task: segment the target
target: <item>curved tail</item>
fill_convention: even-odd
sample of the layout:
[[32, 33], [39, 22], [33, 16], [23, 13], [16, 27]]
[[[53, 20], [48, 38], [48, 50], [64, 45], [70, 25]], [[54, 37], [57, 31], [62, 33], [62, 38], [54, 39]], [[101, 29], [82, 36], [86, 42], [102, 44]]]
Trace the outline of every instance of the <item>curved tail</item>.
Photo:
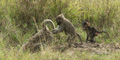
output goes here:
[[51, 23], [53, 28], [54, 29], [55, 29], [55, 25], [52, 20], [48, 19], [46, 19], [42, 22], [41, 26], [42, 25], [43, 28], [44, 26], [45, 28], [46, 24]]
[[105, 31], [101, 31], [99, 32], [98, 30], [98, 33], [106, 33], [109, 39], [109, 34]]
[[82, 40], [80, 35], [77, 33], [76, 33], [79, 38], [81, 42], [82, 45]]

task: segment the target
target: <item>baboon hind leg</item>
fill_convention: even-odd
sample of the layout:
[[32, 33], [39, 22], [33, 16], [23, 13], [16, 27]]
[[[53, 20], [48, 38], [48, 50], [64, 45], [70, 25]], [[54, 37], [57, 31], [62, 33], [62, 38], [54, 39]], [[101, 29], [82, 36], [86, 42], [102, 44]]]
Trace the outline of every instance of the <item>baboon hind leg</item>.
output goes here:
[[67, 37], [67, 42], [70, 42], [70, 36]]
[[94, 40], [94, 38], [95, 36], [91, 36], [89, 41], [93, 43], [97, 42]]
[[73, 41], [75, 40], [76, 36], [74, 35], [72, 36], [68, 36], [67, 41], [69, 45], [70, 48], [71, 46]]

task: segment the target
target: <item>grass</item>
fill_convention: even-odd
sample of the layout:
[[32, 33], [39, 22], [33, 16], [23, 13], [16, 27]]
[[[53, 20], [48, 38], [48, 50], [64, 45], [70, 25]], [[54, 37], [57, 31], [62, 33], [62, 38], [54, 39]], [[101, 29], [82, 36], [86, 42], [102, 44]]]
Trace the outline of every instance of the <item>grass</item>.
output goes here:
[[120, 59], [119, 55], [120, 57], [120, 53], [119, 52], [113, 53], [115, 52], [112, 52], [109, 54], [108, 55], [104, 54], [98, 54], [87, 52], [83, 51], [85, 52], [76, 51], [68, 50], [65, 52], [64, 53], [57, 51], [56, 52], [51, 50], [52, 49], [48, 48], [44, 51], [39, 52], [35, 53], [23, 52], [19, 52], [18, 54], [18, 49], [14, 48], [9, 49], [11, 50], [5, 50], [7, 49], [3, 50], [5, 49], [0, 50], [0, 59], [3, 60], [119, 60]]
[[[23, 52], [19, 52], [19, 50], [23, 43], [27, 42], [30, 37], [34, 34], [35, 34], [38, 28], [41, 28], [41, 22], [45, 19], [52, 19], [56, 25], [55, 18], [56, 16], [61, 13], [65, 13], [65, 17], [69, 19], [74, 25], [76, 29], [76, 31], [80, 34], [83, 41], [85, 42], [86, 37], [86, 33], [82, 30], [81, 25], [82, 22], [85, 21], [89, 21], [91, 26], [93, 26], [102, 31], [103, 30], [107, 31], [110, 35], [110, 37], [111, 38], [107, 39], [105, 34], [101, 34], [97, 37], [96, 38], [97, 43], [113, 44], [115, 45], [120, 44], [120, 20], [120, 1], [118, 0], [69, 0], [26, 0], [0, 0], [0, 43], [0, 60], [120, 60], [120, 52], [116, 52], [114, 51], [109, 54], [104, 54], [87, 51], [83, 51], [75, 50], [72, 48], [68, 49], [64, 52], [58, 51], [54, 51], [52, 48], [53, 46], [66, 44], [66, 40], [67, 36], [63, 33], [61, 33], [53, 36], [55, 37], [55, 38], [51, 46], [46, 46], [45, 50], [35, 53]], [[35, 23], [32, 17], [33, 17], [37, 20], [36, 21]], [[37, 29], [36, 26], [36, 25], [38, 25]]]

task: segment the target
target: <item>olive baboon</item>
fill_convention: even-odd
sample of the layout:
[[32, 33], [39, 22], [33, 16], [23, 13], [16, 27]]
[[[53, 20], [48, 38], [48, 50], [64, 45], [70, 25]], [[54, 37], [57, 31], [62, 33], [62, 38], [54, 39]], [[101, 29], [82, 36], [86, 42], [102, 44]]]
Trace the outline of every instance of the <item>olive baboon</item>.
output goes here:
[[95, 42], [94, 39], [95, 36], [98, 36], [99, 33], [106, 33], [108, 36], [109, 38], [109, 34], [105, 31], [99, 31], [95, 29], [95, 28], [90, 26], [90, 24], [86, 21], [85, 20], [82, 24], [82, 27], [84, 31], [86, 31], [87, 34], [86, 43], [90, 37], [90, 41], [89, 39], [90, 42]]
[[61, 14], [57, 16], [56, 19], [56, 20], [58, 27], [52, 30], [53, 34], [56, 34], [64, 31], [66, 35], [69, 35], [67, 39], [68, 44], [69, 42], [69, 47], [72, 42], [72, 40], [73, 42], [76, 37], [77, 36], [78, 36], [81, 42], [82, 45], [82, 41], [80, 35], [77, 33], [76, 33], [74, 25], [67, 19], [65, 18], [63, 14]]
[[54, 29], [55, 27], [55, 26], [53, 22], [51, 20], [47, 19], [42, 22], [42, 26], [43, 28], [42, 29], [37, 32], [39, 33], [37, 33], [31, 37], [27, 43], [23, 44], [22, 48], [24, 51], [29, 50], [32, 52], [35, 52], [40, 50], [40, 47], [42, 43], [47, 43], [45, 42], [50, 43], [51, 42], [53, 35], [52, 37], [52, 32], [50, 31], [46, 25], [47, 23], [51, 23]]

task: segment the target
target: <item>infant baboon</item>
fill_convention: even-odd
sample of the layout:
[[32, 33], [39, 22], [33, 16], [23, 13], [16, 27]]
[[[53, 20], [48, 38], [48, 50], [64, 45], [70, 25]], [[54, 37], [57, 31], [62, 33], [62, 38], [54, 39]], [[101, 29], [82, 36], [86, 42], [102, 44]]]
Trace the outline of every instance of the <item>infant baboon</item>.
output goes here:
[[82, 23], [82, 27], [84, 31], [86, 31], [87, 34], [86, 43], [90, 37], [90, 41], [89, 39], [90, 42], [95, 42], [94, 39], [95, 36], [98, 36], [99, 33], [106, 33], [108, 36], [109, 38], [109, 34], [105, 31], [99, 31], [95, 29], [95, 28], [90, 26], [90, 24], [86, 21]]
[[82, 45], [82, 41], [80, 35], [77, 33], [76, 33], [74, 25], [67, 19], [65, 18], [63, 14], [61, 14], [57, 16], [56, 19], [56, 20], [58, 27], [52, 30], [53, 34], [56, 34], [64, 31], [66, 35], [69, 35], [67, 39], [67, 41], [69, 44], [70, 46], [72, 42], [73, 41], [75, 41], [73, 40], [77, 37], [75, 36], [78, 36], [81, 42]]
[[43, 21], [42, 24], [42, 29], [37, 32], [39, 33], [37, 33], [30, 38], [28, 42], [23, 45], [22, 48], [24, 51], [29, 50], [32, 52], [35, 52], [40, 50], [40, 47], [42, 43], [50, 43], [52, 40], [52, 33], [48, 28], [46, 25], [47, 23], [51, 23], [54, 29], [55, 27], [55, 26], [53, 22], [51, 20], [47, 19]]

